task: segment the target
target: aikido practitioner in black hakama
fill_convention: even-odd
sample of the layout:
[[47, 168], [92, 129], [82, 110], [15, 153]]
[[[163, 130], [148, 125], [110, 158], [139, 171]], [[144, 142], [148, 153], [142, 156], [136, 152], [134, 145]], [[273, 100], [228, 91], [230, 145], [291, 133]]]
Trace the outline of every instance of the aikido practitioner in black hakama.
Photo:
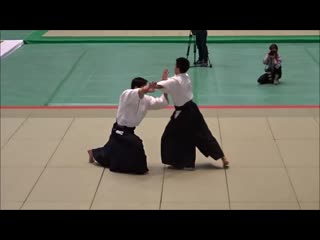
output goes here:
[[162, 96], [158, 98], [146, 95], [145, 94], [149, 92], [154, 92], [156, 83], [147, 84], [147, 80], [140, 78], [136, 78], [132, 80], [131, 89], [126, 90], [121, 94], [118, 108], [116, 121], [113, 126], [109, 140], [103, 147], [91, 150], [88, 151], [90, 164], [96, 162], [113, 172], [137, 174], [144, 174], [148, 172], [147, 161], [147, 157], [144, 150], [143, 142], [134, 132], [135, 128], [139, 125], [145, 116], [148, 110], [155, 109], [160, 109], [166, 107], [168, 104], [167, 94], [162, 94]]
[[175, 74], [172, 78], [168, 78], [168, 70], [164, 71], [162, 79], [167, 79], [162, 81], [158, 82], [156, 88], [161, 89], [166, 93], [171, 95], [175, 108], [170, 120], [165, 129], [161, 139], [161, 155], [162, 163], [179, 169], [188, 168], [195, 168], [196, 146], [204, 156], [211, 157], [216, 160], [221, 159], [224, 167], [227, 167], [229, 163], [226, 158], [224, 153], [219, 144], [208, 127], [203, 116], [199, 110], [198, 106], [193, 101], [193, 97], [191, 81], [189, 75], [187, 74], [190, 64], [186, 58], [176, 58]]

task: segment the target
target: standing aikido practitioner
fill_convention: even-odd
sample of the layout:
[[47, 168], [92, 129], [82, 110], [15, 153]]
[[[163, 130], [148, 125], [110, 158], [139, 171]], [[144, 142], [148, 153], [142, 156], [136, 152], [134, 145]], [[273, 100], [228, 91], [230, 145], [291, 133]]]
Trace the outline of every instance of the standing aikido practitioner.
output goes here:
[[188, 59], [184, 58], [176, 58], [175, 74], [172, 78], [168, 78], [168, 70], [164, 71], [162, 79], [167, 79], [163, 81], [158, 82], [156, 88], [162, 89], [162, 91], [171, 95], [175, 110], [172, 115], [170, 120], [165, 129], [161, 139], [161, 153], [162, 163], [166, 164], [178, 169], [191, 168], [195, 168], [196, 150], [196, 146], [204, 156], [209, 157], [209, 156], [216, 160], [221, 159], [225, 168], [229, 164], [219, 144], [209, 129], [197, 105], [193, 101], [192, 84], [189, 76], [187, 72], [190, 66]]
[[162, 97], [157, 98], [144, 94], [155, 91], [156, 83], [149, 83], [144, 79], [139, 77], [132, 80], [131, 89], [127, 89], [121, 94], [117, 114], [116, 121], [113, 126], [109, 140], [103, 147], [95, 149], [88, 150], [89, 158], [89, 162], [92, 163], [96, 162], [113, 172], [137, 174], [144, 174], [148, 172], [147, 161], [142, 140], [134, 133], [135, 128], [139, 125], [145, 116], [148, 110], [165, 108], [168, 104], [168, 99], [167, 94], [162, 94]]

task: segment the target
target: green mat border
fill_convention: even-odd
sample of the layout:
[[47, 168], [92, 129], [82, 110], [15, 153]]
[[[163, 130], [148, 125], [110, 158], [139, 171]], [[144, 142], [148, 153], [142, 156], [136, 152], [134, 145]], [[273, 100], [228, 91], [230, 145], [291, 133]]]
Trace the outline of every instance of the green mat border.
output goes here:
[[[55, 43], [188, 43], [190, 37], [178, 36], [161, 36], [153, 37], [155, 36], [129, 37], [119, 37], [115, 36], [105, 37], [46, 37], [42, 36], [49, 30], [39, 30], [34, 32], [28, 37], [23, 41], [27, 44]], [[274, 42], [281, 43], [320, 43], [320, 35], [306, 36], [208, 36], [208, 43], [270, 43]]]

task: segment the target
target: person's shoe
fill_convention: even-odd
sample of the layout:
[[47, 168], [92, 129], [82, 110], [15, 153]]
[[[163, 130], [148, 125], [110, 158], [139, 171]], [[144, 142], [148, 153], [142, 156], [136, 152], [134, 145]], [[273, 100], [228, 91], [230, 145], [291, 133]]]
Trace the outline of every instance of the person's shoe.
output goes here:
[[208, 67], [208, 62], [202, 62], [200, 66], [203, 67]]
[[274, 85], [278, 85], [279, 84], [279, 80], [274, 80]]

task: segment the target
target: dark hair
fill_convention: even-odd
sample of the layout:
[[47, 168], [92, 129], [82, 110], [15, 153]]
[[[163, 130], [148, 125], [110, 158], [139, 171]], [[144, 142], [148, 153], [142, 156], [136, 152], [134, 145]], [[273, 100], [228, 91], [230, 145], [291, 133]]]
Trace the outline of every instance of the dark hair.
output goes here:
[[138, 88], [140, 88], [147, 85], [148, 81], [145, 79], [141, 77], [137, 77], [133, 79], [131, 83], [131, 89], [133, 89], [137, 87]]
[[272, 48], [276, 48], [274, 49], [278, 50], [278, 48], [277, 44], [271, 44], [269, 47], [270, 51]]
[[176, 66], [178, 69], [179, 67], [180, 73], [185, 73], [189, 70], [190, 66], [189, 60], [183, 57], [179, 57], [181, 58], [177, 58], [176, 61]]

